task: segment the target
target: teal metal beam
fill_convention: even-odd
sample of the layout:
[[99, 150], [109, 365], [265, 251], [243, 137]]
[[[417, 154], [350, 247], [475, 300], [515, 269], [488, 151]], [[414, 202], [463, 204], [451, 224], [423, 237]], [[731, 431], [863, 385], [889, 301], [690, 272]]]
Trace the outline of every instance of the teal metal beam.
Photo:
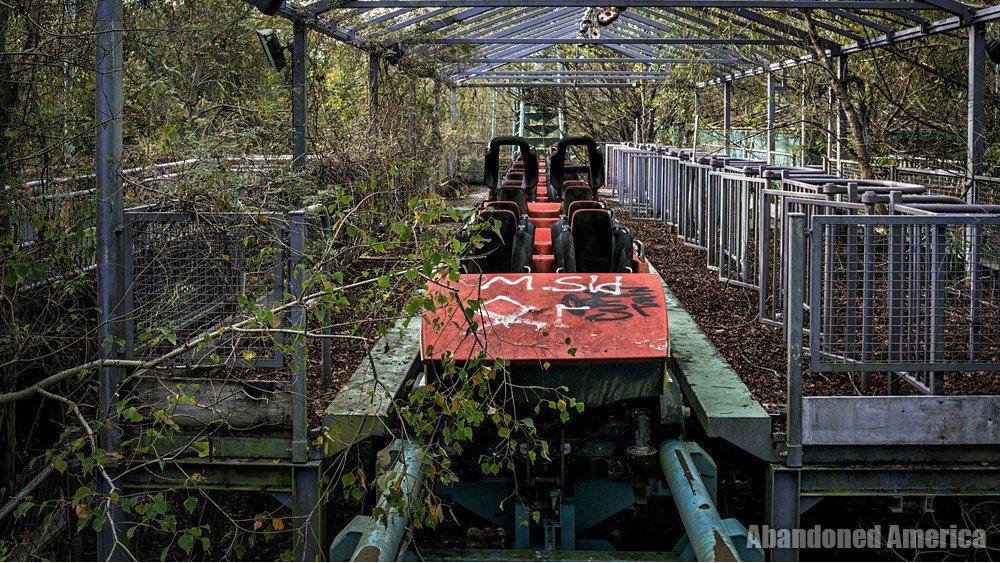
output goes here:
[[381, 491], [377, 506], [384, 518], [372, 518], [370, 523], [361, 534], [356, 548], [351, 558], [352, 561], [396, 561], [400, 550], [405, 532], [410, 528], [410, 518], [409, 507], [417, 502], [424, 476], [424, 466], [421, 448], [415, 440], [395, 440], [389, 450], [397, 454], [396, 461], [387, 469], [386, 482], [394, 491], [398, 490], [405, 508], [401, 510], [394, 506], [393, 497], [396, 493], [386, 490]]
[[659, 449], [659, 459], [666, 481], [684, 527], [691, 547], [698, 561], [740, 561], [739, 551], [734, 544], [730, 536], [729, 531], [719, 514], [712, 496], [702, 479], [694, 460], [689, 452], [689, 445], [677, 439], [670, 439], [661, 443]]

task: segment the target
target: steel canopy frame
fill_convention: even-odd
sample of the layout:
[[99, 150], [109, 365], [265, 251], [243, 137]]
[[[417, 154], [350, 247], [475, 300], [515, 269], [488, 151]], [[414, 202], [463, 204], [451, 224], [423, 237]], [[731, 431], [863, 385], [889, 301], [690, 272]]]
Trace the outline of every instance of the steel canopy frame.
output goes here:
[[[623, 0], [614, 4], [624, 10], [612, 24], [596, 27], [593, 0], [536, 0], [526, 6], [517, 0], [321, 0], [301, 7], [285, 1], [281, 15], [305, 22], [315, 30], [368, 51], [374, 88], [380, 56], [396, 62], [407, 56], [442, 60], [430, 76], [456, 87], [541, 88], [633, 87], [641, 83], [680, 83], [665, 65], [687, 65], [685, 71], [703, 78], [688, 85], [698, 88], [724, 83], [728, 99], [733, 79], [767, 74], [770, 124], [774, 121], [775, 72], [826, 57], [836, 59], [837, 68], [845, 69], [848, 54], [969, 27], [969, 171], [982, 167], [982, 92], [986, 22], [1000, 19], [1000, 6], [979, 8], [958, 0]], [[451, 60], [440, 53], [464, 45], [463, 56]], [[618, 56], [601, 56], [587, 47], [605, 49]], [[812, 51], [814, 29], [817, 33], [818, 55]], [[845, 140], [838, 134], [838, 155]]]
[[[975, 10], [967, 17], [952, 17], [884, 34], [865, 40], [842, 46], [835, 52], [828, 51], [828, 56], [841, 56], [868, 50], [957, 30], [974, 25], [1000, 20], [1000, 5]], [[695, 84], [699, 88], [728, 81], [793, 67], [805, 63], [815, 61], [815, 55], [809, 53], [796, 57], [783, 60], [766, 65], [735, 72], [722, 77]]]
[[[305, 5], [286, 0], [279, 13], [286, 18], [304, 21], [309, 28], [367, 51], [373, 57], [397, 62], [409, 55], [424, 60], [436, 58], [442, 61], [434, 71], [423, 75], [446, 82], [450, 87], [482, 85], [484, 77], [497, 82], [520, 77], [489, 73], [500, 70], [520, 70], [525, 64], [559, 73], [537, 76], [542, 81], [554, 80], [568, 88], [582, 81], [604, 81], [599, 75], [613, 69], [619, 73], [605, 77], [608, 82], [656, 81], [652, 65], [687, 65], [702, 82], [693, 81], [699, 87], [794, 66], [812, 59], [808, 33], [799, 10], [814, 10], [814, 21], [821, 34], [820, 43], [830, 57], [971, 25], [994, 8], [979, 9], [958, 0], [623, 0], [614, 4], [626, 9], [613, 24], [600, 28], [600, 36], [579, 37], [579, 21], [588, 9], [599, 7], [591, 0], [536, 0], [528, 4], [515, 0], [320, 0]], [[580, 48], [605, 48], [617, 56], [603, 56]], [[663, 81], [674, 82], [673, 73], [660, 66]], [[462, 56], [440, 55], [463, 45]], [[565, 56], [576, 46], [577, 57]]]

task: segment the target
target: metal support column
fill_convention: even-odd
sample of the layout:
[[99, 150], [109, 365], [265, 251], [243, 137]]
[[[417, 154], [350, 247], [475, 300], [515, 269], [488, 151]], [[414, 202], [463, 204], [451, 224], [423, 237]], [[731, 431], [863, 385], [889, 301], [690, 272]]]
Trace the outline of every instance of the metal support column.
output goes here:
[[296, 172], [304, 172], [307, 156], [307, 89], [306, 70], [307, 26], [303, 20], [297, 19], [293, 23], [292, 72], [292, 111], [293, 129], [292, 152], [292, 169]]
[[[793, 530], [799, 528], [800, 516], [800, 472], [772, 464], [768, 469], [768, 473], [766, 501], [766, 521], [771, 530]], [[785, 548], [771, 547], [771, 561], [794, 561], [798, 559], [798, 550], [793, 548]]]
[[[786, 435], [787, 453], [786, 464], [791, 467], [800, 467], [802, 463], [802, 374], [805, 289], [806, 239], [806, 216], [802, 213], [788, 213], [790, 257], [788, 264], [797, 266], [789, 269], [789, 278], [785, 301], [787, 364], [787, 412]], [[814, 274], [819, 269], [813, 269]]]
[[[692, 144], [692, 153], [697, 153], [698, 139], [700, 131], [700, 92], [697, 90], [694, 91], [694, 105], [695, 113], [694, 128]], [[638, 142], [642, 138], [638, 132], [640, 129], [638, 125], [639, 121], [637, 117], [636, 137]], [[694, 155], [692, 155], [692, 159], [694, 159]]]
[[726, 156], [732, 156], [731, 152], [732, 146], [731, 111], [732, 82], [727, 80], [723, 84], [723, 118], [724, 140], [724, 148]]
[[[846, 113], [842, 104], [839, 100], [837, 104], [836, 123], [836, 145], [837, 167], [837, 173], [842, 176], [844, 172], [843, 160], [847, 152], [847, 124]], [[840, 55], [837, 59], [837, 80], [843, 83], [847, 77], [847, 55]]]
[[829, 174], [834, 172], [836, 167], [832, 166], [834, 154], [834, 123], [835, 103], [835, 98], [833, 89], [828, 86], [827, 91], [828, 106], [827, 119], [826, 162], [825, 171]]
[[379, 125], [378, 121], [379, 113], [379, 94], [378, 90], [379, 76], [379, 57], [374, 53], [369, 53], [368, 72], [369, 70], [368, 87], [369, 113], [369, 131], [374, 136], [379, 135]]
[[807, 128], [806, 113], [807, 91], [806, 68], [803, 67], [800, 102], [800, 145], [799, 166], [806, 166], [807, 152], [808, 154], [807, 143]]
[[297, 301], [291, 309], [289, 317], [291, 331], [302, 332], [292, 343], [293, 352], [291, 361], [292, 383], [292, 462], [305, 463], [308, 459], [307, 425], [308, 420], [307, 397], [307, 361], [306, 344], [307, 322], [305, 305], [301, 301], [304, 291], [305, 274], [304, 253], [306, 230], [304, 211], [300, 210], [288, 213], [289, 243], [290, 250], [289, 263], [290, 288], [291, 298]]
[[[411, 88], [409, 120], [409, 137], [411, 152], [415, 160], [417, 151], [418, 123], [418, 83], [417, 79], [411, 79]], [[397, 200], [401, 195], [397, 189], [396, 194]]]
[[434, 105], [433, 106], [433, 117], [432, 122], [435, 136], [440, 140], [440, 127], [442, 107], [441, 102], [441, 83], [438, 81], [434, 81], [433, 86]]
[[325, 537], [325, 512], [322, 500], [321, 473], [321, 462], [315, 461], [308, 464], [296, 465], [293, 469], [293, 515], [295, 530], [294, 550], [299, 561], [321, 561], [326, 558], [325, 547], [327, 543]]
[[293, 485], [292, 504], [295, 529], [294, 542], [295, 553], [303, 561], [313, 561], [324, 558], [324, 544], [323, 507], [320, 501], [320, 482], [321, 462], [309, 460], [307, 426], [308, 419], [307, 404], [307, 346], [305, 334], [308, 326], [305, 305], [300, 301], [304, 291], [305, 276], [303, 259], [306, 236], [305, 212], [301, 210], [289, 213], [289, 257], [290, 293], [297, 302], [290, 312], [291, 330], [301, 330], [303, 334], [293, 341], [293, 353], [291, 361], [292, 383], [292, 435], [291, 450], [293, 465]]
[[777, 91], [776, 78], [773, 72], [767, 72], [767, 155], [766, 159], [768, 163], [774, 164], [776, 147], [776, 133], [775, 129], [776, 113], [776, 99]]
[[494, 88], [492, 91], [492, 104], [491, 127], [491, 139], [496, 137], [497, 125], [497, 115], [498, 95], [498, 91]]
[[975, 185], [975, 176], [983, 174], [984, 170], [984, 162], [985, 142], [983, 133], [986, 55], [985, 50], [985, 25], [980, 23], [969, 26], [968, 83], [967, 163], [967, 181], [966, 200], [971, 204], [977, 204], [979, 199]]
[[[99, 315], [99, 346], [102, 358], [113, 360], [119, 357], [118, 342], [122, 335], [121, 327], [123, 276], [120, 232], [123, 224], [123, 183], [121, 175], [123, 132], [123, 0], [98, 0], [95, 10], [96, 58], [95, 111], [96, 133], [96, 190], [97, 194], [96, 241], [97, 284]], [[122, 375], [120, 368], [102, 367], [99, 371], [99, 418], [109, 424], [101, 425], [99, 436], [102, 448], [109, 453], [120, 452], [121, 431], [116, 418], [117, 388]], [[102, 560], [122, 560], [125, 556], [122, 544], [126, 536], [121, 526], [123, 518], [120, 504], [108, 501], [106, 514], [108, 519], [98, 535], [98, 557]], [[98, 477], [97, 482], [98, 494], [107, 495], [118, 486]], [[118, 469], [114, 458], [110, 457], [105, 469], [113, 481], [117, 479]]]
[[453, 124], [457, 122], [458, 118], [457, 103], [457, 89], [452, 87], [451, 92], [451, 101], [450, 105], [451, 115], [451, 121]]

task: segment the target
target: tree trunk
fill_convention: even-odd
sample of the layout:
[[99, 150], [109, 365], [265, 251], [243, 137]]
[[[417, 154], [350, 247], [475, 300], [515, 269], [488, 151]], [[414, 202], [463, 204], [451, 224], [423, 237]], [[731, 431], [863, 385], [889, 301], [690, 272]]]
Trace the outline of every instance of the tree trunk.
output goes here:
[[829, 82], [835, 97], [847, 117], [850, 134], [847, 146], [860, 166], [863, 176], [867, 178], [875, 178], [871, 167], [871, 160], [860, 115], [852, 99], [849, 94], [844, 80], [839, 78], [830, 58], [826, 54], [826, 49], [822, 47], [817, 29], [812, 18], [811, 10], [801, 10], [802, 15], [810, 38], [810, 45], [817, 60], [829, 77]]

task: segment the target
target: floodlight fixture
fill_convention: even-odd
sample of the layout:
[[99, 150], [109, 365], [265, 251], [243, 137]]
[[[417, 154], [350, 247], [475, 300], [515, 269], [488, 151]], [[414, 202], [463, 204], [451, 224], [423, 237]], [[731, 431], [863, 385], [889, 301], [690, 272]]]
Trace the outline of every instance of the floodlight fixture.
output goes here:
[[270, 16], [275, 15], [279, 10], [284, 1], [285, 0], [246, 0], [261, 12]]
[[986, 53], [990, 60], [995, 64], [1000, 65], [1000, 39], [988, 39], [985, 45]]
[[256, 32], [264, 54], [268, 61], [269, 65], [277, 71], [282, 70], [287, 64], [287, 60], [284, 52], [286, 47], [282, 46], [275, 29], [261, 29]]

